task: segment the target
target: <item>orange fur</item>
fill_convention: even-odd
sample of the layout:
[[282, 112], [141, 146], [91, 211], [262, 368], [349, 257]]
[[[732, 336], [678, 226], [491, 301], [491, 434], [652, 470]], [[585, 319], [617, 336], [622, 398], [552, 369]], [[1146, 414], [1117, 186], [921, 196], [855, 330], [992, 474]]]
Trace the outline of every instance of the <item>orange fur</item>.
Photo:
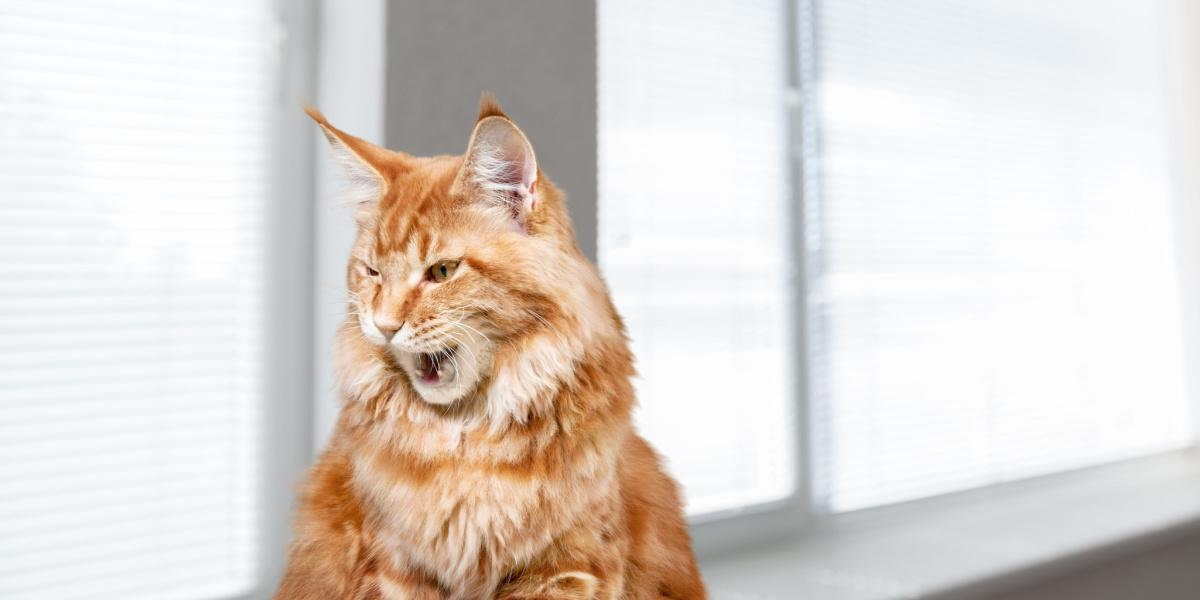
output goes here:
[[[347, 272], [351, 312], [338, 336], [336, 358], [343, 408], [333, 436], [303, 488], [287, 571], [276, 599], [380, 598], [449, 599], [700, 599], [706, 596], [692, 553], [677, 489], [652, 449], [631, 428], [633, 366], [624, 329], [597, 272], [577, 248], [562, 193], [538, 171], [529, 142], [490, 97], [484, 98], [471, 144], [464, 155], [419, 158], [379, 148], [334, 129], [318, 112], [310, 111], [337, 149], [362, 162], [377, 179], [377, 198], [358, 207], [359, 232]], [[422, 357], [443, 357], [454, 364], [432, 384], [420, 383], [433, 372]], [[442, 280], [431, 277], [430, 266], [449, 259], [458, 269]]]

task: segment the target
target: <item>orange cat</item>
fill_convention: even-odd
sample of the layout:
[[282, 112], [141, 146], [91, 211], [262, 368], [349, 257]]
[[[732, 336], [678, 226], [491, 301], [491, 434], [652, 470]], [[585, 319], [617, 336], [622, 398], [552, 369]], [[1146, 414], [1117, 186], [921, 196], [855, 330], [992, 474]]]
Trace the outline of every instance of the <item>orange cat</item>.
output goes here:
[[288, 568], [276, 599], [705, 599], [676, 489], [651, 448], [631, 428], [633, 366], [624, 329], [597, 271], [578, 250], [562, 193], [539, 170], [527, 137], [487, 96], [464, 156], [417, 157], [380, 148], [333, 128], [317, 111], [309, 110], [348, 169], [355, 187], [358, 236], [349, 264], [350, 315], [337, 337], [337, 370], [344, 403], [335, 433], [304, 486]]

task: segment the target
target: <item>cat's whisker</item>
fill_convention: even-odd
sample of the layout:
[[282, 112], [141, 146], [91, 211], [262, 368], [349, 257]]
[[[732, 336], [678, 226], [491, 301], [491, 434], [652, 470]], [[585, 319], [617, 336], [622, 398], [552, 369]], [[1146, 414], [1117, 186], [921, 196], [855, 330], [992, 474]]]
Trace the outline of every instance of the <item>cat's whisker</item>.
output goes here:
[[472, 333], [479, 336], [480, 341], [486, 341], [488, 338], [484, 334], [465, 322], [465, 320], [460, 320], [456, 322], [456, 325], [463, 327], [467, 332]]
[[461, 365], [458, 360], [458, 353], [456, 352], [449, 356], [452, 365], [454, 369], [454, 381], [457, 383], [462, 375]]
[[525, 309], [526, 314], [530, 315], [545, 325], [548, 329], [555, 330], [555, 329], [541, 314], [534, 310], [530, 309]]
[[525, 309], [525, 313], [540, 321], [551, 334], [560, 341], [568, 339], [558, 328], [553, 325], [540, 314], [536, 311], [531, 309]]
[[451, 332], [446, 332], [446, 336], [453, 340], [457, 348], [464, 350], [471, 355], [472, 363], [478, 366], [480, 364], [478, 358], [472, 349], [459, 338]]
[[427, 334], [438, 327], [442, 323], [435, 319], [433, 319], [422, 323], [418, 328], [414, 329], [410, 335], [415, 339], [417, 336], [421, 336]]
[[464, 332], [471, 336], [471, 339], [474, 340], [474, 336], [478, 335], [481, 342], [486, 341], [488, 338], [476, 329], [465, 322], [465, 318], [460, 318], [451, 322], [451, 326], [456, 326], [462, 328]]
[[[462, 339], [454, 335], [453, 332], [448, 329], [444, 331], [436, 331], [414, 342], [419, 345], [435, 346], [436, 345], [446, 345], [436, 343], [448, 338], [456, 347], [469, 353], [474, 364], [479, 365], [478, 358], [470, 346], [464, 343]], [[454, 364], [457, 372], [459, 365], [456, 361]], [[456, 353], [451, 355], [452, 360]]]

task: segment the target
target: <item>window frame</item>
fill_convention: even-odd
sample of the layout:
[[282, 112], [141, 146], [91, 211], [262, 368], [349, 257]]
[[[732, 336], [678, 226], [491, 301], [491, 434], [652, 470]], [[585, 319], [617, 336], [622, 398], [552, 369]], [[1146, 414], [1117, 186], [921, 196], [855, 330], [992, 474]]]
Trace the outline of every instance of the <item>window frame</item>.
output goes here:
[[313, 182], [308, 178], [315, 154], [310, 124], [300, 108], [312, 95], [315, 70], [317, 0], [275, 0], [275, 22], [267, 34], [276, 37], [275, 72], [276, 94], [270, 123], [272, 156], [267, 214], [268, 232], [267, 274], [265, 307], [269, 307], [264, 341], [263, 430], [259, 469], [261, 474], [260, 488], [256, 586], [236, 599], [265, 599], [273, 596], [285, 564], [296, 485], [311, 462], [311, 380], [301, 375], [310, 372], [312, 334], [311, 303], [312, 257], [310, 242], [313, 224]]

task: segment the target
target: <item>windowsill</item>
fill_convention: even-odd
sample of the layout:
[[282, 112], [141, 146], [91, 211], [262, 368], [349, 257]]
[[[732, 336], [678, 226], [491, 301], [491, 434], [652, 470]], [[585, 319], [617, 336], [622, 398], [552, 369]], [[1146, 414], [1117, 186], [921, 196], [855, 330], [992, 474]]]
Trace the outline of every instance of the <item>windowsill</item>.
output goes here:
[[827, 600], [942, 599], [975, 597], [1007, 591], [1200, 531], [1200, 461], [1190, 451], [1006, 487], [990, 492], [938, 500], [841, 519], [803, 535], [801, 539], [702, 560], [705, 578], [714, 599], [754, 600], [808, 598]]

